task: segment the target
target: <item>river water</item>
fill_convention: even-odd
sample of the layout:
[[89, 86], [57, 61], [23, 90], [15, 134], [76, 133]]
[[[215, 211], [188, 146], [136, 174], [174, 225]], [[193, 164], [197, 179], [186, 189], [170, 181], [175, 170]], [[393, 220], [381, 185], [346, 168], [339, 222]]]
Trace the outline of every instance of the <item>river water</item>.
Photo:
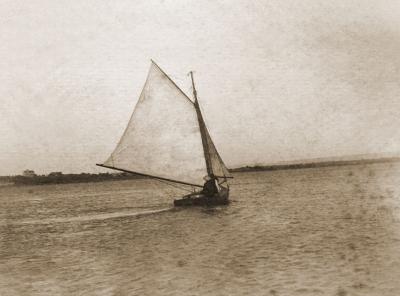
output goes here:
[[0, 295], [253, 295], [391, 295], [400, 295], [400, 163], [392, 163], [264, 172], [238, 173], [231, 183], [231, 204], [225, 207], [177, 209], [171, 207], [174, 196], [183, 195], [183, 191], [152, 180], [134, 180], [111, 182], [17, 187], [0, 185]]

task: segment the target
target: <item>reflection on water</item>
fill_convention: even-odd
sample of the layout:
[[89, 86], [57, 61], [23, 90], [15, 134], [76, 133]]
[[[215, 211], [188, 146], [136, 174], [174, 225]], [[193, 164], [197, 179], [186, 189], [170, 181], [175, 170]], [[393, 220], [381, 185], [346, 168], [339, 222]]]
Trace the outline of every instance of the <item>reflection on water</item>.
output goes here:
[[16, 187], [4, 186], [0, 189], [0, 295], [341, 295], [400, 295], [400, 259], [400, 164], [376, 164], [365, 166], [353, 166], [237, 174], [231, 186], [232, 203], [226, 207], [212, 208], [171, 209], [172, 199], [184, 193], [151, 180], [144, 180], [49, 186]]

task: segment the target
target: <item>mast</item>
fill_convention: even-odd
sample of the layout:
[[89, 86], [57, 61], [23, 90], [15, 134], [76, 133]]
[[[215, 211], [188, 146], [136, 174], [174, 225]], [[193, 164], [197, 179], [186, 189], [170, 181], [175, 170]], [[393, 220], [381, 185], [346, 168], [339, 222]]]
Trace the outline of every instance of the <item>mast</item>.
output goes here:
[[204, 154], [206, 164], [207, 172], [209, 177], [214, 178], [214, 175], [212, 167], [211, 161], [208, 144], [206, 133], [206, 129], [204, 120], [203, 119], [198, 101], [197, 94], [197, 93], [194, 82], [193, 73], [194, 72], [190, 71], [191, 80], [192, 82], [193, 94], [195, 101], [194, 100], [194, 105], [198, 119], [201, 136]]

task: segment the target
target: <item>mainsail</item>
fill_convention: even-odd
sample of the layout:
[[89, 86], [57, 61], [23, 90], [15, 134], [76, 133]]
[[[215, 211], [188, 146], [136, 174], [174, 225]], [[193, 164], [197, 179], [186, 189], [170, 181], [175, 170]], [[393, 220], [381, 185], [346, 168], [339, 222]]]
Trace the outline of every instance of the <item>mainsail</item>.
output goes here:
[[[212, 172], [215, 176], [225, 176], [229, 174], [213, 143], [206, 128], [205, 141], [200, 126], [198, 102], [193, 103], [161, 69], [161, 68], [152, 61], [146, 82], [126, 129], [114, 151], [102, 166], [147, 175], [153, 177], [196, 186], [202, 186], [206, 177]], [[209, 160], [204, 159], [207, 154]]]

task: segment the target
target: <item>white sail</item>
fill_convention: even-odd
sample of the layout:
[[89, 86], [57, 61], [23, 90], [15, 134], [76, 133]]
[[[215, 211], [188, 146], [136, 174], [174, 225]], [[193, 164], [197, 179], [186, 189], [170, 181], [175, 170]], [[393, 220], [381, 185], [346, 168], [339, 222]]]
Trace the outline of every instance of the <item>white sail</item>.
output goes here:
[[207, 170], [198, 119], [193, 102], [184, 94], [156, 64], [152, 63], [146, 82], [132, 116], [124, 133], [113, 153], [104, 164], [106, 166], [186, 183], [202, 186], [207, 175]]

